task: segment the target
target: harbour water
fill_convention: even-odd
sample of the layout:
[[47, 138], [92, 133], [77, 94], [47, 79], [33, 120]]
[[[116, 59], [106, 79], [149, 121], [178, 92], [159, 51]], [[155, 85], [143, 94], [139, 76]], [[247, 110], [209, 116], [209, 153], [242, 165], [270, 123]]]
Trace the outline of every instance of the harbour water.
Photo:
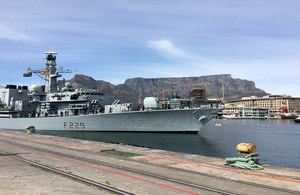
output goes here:
[[74, 132], [42, 131], [38, 131], [39, 134], [44, 134], [82, 139], [105, 142], [105, 141], [129, 144], [171, 151], [208, 156], [224, 158], [229, 157], [237, 157], [238, 153], [235, 148], [238, 143], [252, 143], [256, 144], [257, 150], [261, 159], [259, 162], [263, 164], [300, 169], [300, 157], [299, 153], [300, 147], [300, 123], [296, 124], [293, 120], [217, 120], [222, 126], [215, 126], [216, 120], [213, 120], [201, 129], [200, 134], [178, 134], [156, 133], [137, 133], [93, 132]]

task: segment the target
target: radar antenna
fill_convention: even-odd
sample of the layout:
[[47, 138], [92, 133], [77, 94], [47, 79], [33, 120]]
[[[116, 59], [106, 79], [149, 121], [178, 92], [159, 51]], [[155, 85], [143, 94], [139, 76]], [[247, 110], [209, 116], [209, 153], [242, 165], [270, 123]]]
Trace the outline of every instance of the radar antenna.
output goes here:
[[[59, 52], [50, 51], [49, 52], [45, 52], [45, 53], [47, 56], [46, 58], [47, 60], [45, 69], [31, 69], [30, 67], [26, 70], [29, 72], [31, 72], [43, 79], [45, 80], [45, 92], [49, 92], [52, 93], [57, 91], [57, 78], [62, 76], [62, 75], [58, 73], [72, 73], [72, 70], [66, 69], [68, 70], [64, 70], [61, 66], [57, 71], [56, 64], [56, 56], [58, 53]], [[44, 75], [45, 77], [45, 78], [42, 76], [40, 75]]]

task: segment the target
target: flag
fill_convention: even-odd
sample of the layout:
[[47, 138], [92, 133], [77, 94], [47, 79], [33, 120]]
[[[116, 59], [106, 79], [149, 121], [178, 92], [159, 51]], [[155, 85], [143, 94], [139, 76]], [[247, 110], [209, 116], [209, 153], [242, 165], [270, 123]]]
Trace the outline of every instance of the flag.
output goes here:
[[32, 72], [26, 72], [28, 73], [23, 73], [23, 77], [32, 77]]
[[43, 72], [39, 73], [42, 75], [49, 75], [49, 71], [45, 71]]

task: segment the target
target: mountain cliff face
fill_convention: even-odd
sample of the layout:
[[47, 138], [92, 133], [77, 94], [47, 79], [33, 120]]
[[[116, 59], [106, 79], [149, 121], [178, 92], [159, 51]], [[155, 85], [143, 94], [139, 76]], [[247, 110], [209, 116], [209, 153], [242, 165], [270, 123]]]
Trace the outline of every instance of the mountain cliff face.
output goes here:
[[176, 91], [178, 95], [182, 98], [189, 96], [189, 89], [194, 88], [203, 88], [206, 81], [207, 85], [207, 98], [222, 98], [222, 81], [224, 84], [225, 94], [225, 98], [228, 102], [228, 100], [240, 99], [241, 97], [250, 96], [263, 96], [268, 94], [264, 91], [255, 87], [255, 83], [252, 81], [237, 79], [232, 78], [230, 74], [223, 74], [221, 75], [215, 75], [195, 77], [162, 78], [135, 78], [127, 79], [124, 84], [114, 85], [108, 82], [100, 80], [94, 80], [93, 78], [83, 75], [77, 75], [72, 79], [70, 81], [73, 85], [74, 88], [80, 88], [97, 89], [105, 93], [109, 97], [113, 100], [115, 99], [119, 99], [124, 102], [134, 102], [138, 101], [139, 94], [142, 94], [142, 97], [151, 96], [158, 91], [163, 89], [168, 90]]

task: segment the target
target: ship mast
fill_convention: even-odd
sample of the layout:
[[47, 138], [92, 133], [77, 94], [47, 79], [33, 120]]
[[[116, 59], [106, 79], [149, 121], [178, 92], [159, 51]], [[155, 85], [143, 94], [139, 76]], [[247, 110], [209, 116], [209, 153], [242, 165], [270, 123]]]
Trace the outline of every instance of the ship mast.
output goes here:
[[[62, 69], [57, 70], [56, 67], [56, 56], [58, 53], [53, 51], [45, 52], [45, 54], [47, 55], [46, 59], [47, 59], [46, 65], [46, 69], [32, 70], [34, 69], [28, 68], [27, 70], [34, 73], [45, 80], [45, 92], [48, 93], [53, 93], [58, 91], [57, 86], [57, 78], [62, 76], [62, 75], [58, 73], [72, 73], [72, 71], [68, 69], [66, 71]], [[39, 75], [44, 75], [46, 76], [45, 79]]]
[[45, 92], [48, 93], [53, 93], [57, 91], [57, 78], [63, 76], [59, 74], [58, 73], [56, 70], [56, 58], [57, 52], [45, 52], [46, 56], [47, 54], [46, 70], [47, 70], [45, 82]]

